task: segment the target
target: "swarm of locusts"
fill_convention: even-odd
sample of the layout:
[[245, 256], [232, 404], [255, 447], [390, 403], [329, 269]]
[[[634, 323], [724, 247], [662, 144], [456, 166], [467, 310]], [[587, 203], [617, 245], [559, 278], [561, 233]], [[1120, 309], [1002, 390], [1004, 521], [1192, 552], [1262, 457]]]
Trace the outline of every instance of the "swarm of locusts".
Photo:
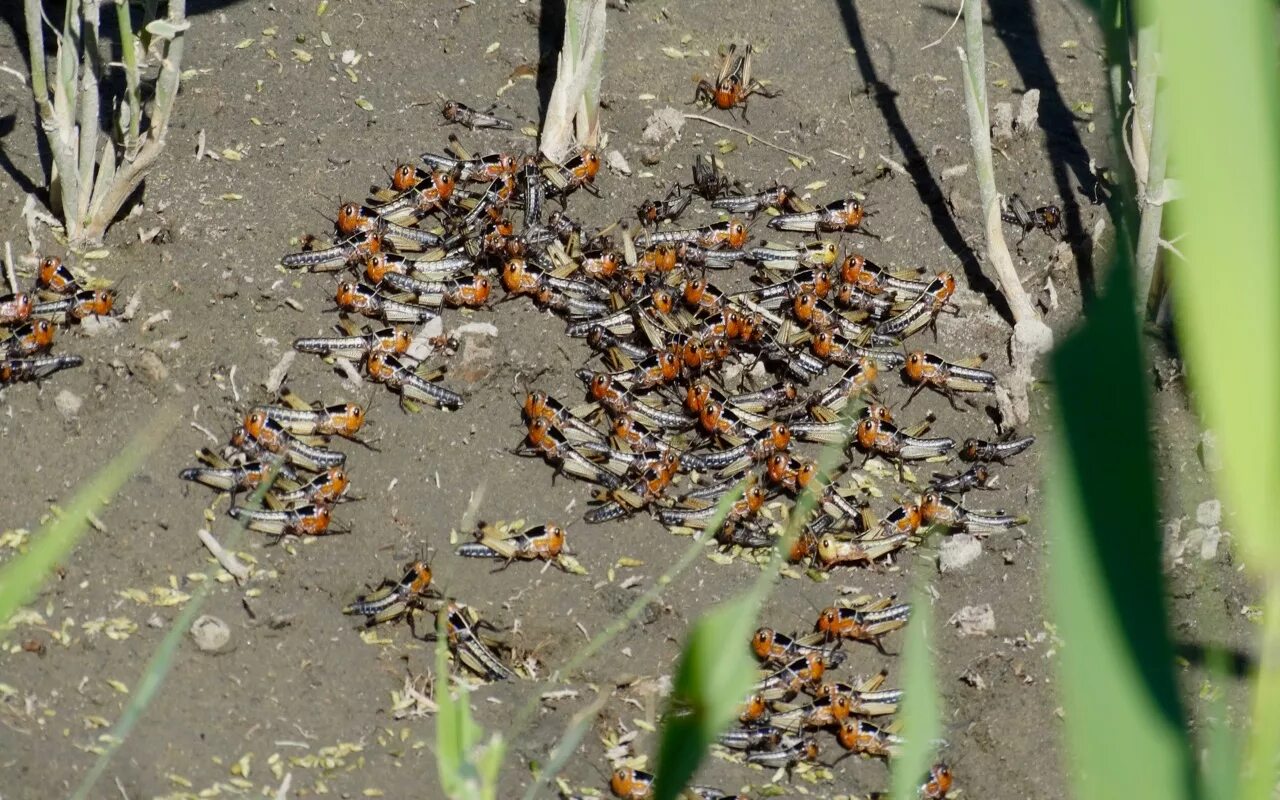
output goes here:
[[[578, 191], [594, 192], [601, 162], [598, 152], [583, 146], [562, 163], [508, 149], [476, 156], [452, 135], [447, 149], [395, 167], [388, 185], [338, 207], [332, 246], [307, 246], [282, 258], [284, 267], [334, 274], [333, 298], [340, 313], [332, 336], [296, 340], [294, 348], [338, 363], [346, 374], [388, 387], [410, 411], [422, 404], [456, 410], [466, 398], [439, 381], [444, 371], [428, 363], [455, 348], [440, 322], [445, 308], [488, 308], [502, 292], [565, 320], [565, 335], [590, 347], [579, 396], [557, 397], [531, 386], [519, 408], [526, 430], [517, 450], [593, 487], [586, 523], [604, 523], [646, 514], [674, 531], [709, 538], [733, 554], [771, 553], [785, 542], [783, 557], [819, 571], [879, 567], [935, 531], [989, 534], [1019, 526], [1025, 519], [972, 501], [996, 483], [992, 467], [1030, 447], [1032, 438], [961, 439], [931, 431], [933, 416], [912, 415], [908, 407], [923, 390], [935, 391], [960, 411], [978, 407], [998, 386], [981, 355], [940, 353], [917, 340], [958, 311], [952, 272], [896, 271], [879, 266], [854, 249], [858, 235], [871, 236], [864, 198], [851, 194], [812, 201], [777, 181], [752, 193], [726, 175], [714, 156], [696, 158], [690, 180], [637, 207], [637, 220], [594, 227], [571, 212], [568, 200]], [[742, 726], [721, 739], [750, 763], [787, 768], [819, 760], [818, 730], [829, 730], [844, 753], [890, 758], [901, 742], [890, 722], [901, 693], [882, 687], [887, 672], [848, 683], [823, 679], [843, 661], [845, 641], [873, 643], [906, 624], [911, 609], [887, 596], [823, 609], [810, 633], [792, 635], [762, 627], [750, 643], [762, 663], [761, 678], [742, 709]], [[355, 435], [362, 417], [349, 406], [314, 407], [295, 399], [250, 410], [231, 441], [243, 456], [205, 454], [206, 465], [183, 475], [225, 491], [248, 491], [274, 459], [289, 482], [265, 511], [233, 510], [255, 529], [278, 534], [322, 534], [345, 487], [341, 454], [318, 447], [314, 437]], [[461, 665], [487, 681], [519, 677], [509, 642], [473, 609], [435, 593], [429, 564], [415, 560], [403, 573], [345, 609], [372, 624], [429, 612]], [[564, 528], [551, 524], [483, 528], [456, 554], [509, 564], [523, 560], [555, 562], [566, 552]], [[696, 98], [722, 110], [745, 109], [748, 97], [777, 95], [751, 77], [752, 49], [730, 49], [714, 82], [700, 83]], [[637, 769], [617, 769], [609, 782], [619, 798], [648, 798], [653, 777]], [[511, 129], [499, 117], [449, 101], [445, 119], [472, 128]], [[951, 771], [938, 764], [920, 788], [921, 797], [946, 797]], [[719, 219], [692, 227], [679, 220], [699, 200]], [[795, 502], [804, 494], [815, 499], [812, 513], [799, 520]], [[877, 478], [897, 482], [891, 493], [877, 488]], [[925, 464], [933, 474], [927, 483], [916, 477]], [[698, 797], [730, 797], [706, 788]]]
[[34, 288], [30, 292], [16, 291], [0, 297], [0, 388], [21, 382], [37, 382], [65, 369], [81, 366], [83, 359], [75, 355], [52, 355], [51, 351], [59, 327], [69, 328], [91, 317], [105, 317], [112, 313], [116, 297], [115, 291], [104, 288], [86, 288], [83, 281], [57, 256], [45, 256], [38, 259]]

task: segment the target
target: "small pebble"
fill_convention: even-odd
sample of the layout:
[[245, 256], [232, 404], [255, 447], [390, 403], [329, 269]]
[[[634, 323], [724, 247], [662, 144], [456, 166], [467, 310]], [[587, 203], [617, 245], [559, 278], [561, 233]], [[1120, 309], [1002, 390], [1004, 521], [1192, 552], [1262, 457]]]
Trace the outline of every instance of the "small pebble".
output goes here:
[[685, 124], [684, 115], [678, 110], [671, 107], [665, 107], [655, 111], [647, 120], [642, 136], [643, 143], [661, 145], [664, 151], [670, 149], [680, 137], [681, 132]]
[[1038, 124], [1038, 110], [1041, 94], [1040, 89], [1030, 89], [1023, 95], [1014, 125], [1017, 132], [1024, 135]]
[[965, 636], [978, 635], [986, 635], [995, 630], [995, 620], [993, 608], [990, 604], [984, 604], [980, 606], [967, 606], [960, 609], [949, 619], [948, 623], [956, 626], [960, 634]]
[[1014, 118], [1011, 103], [996, 103], [993, 108], [991, 137], [992, 143], [997, 146], [1007, 145], [1014, 137]]
[[197, 646], [202, 652], [214, 653], [221, 651], [229, 644], [231, 633], [229, 626], [219, 618], [208, 615], [203, 615], [196, 619], [191, 628], [191, 635]]
[[946, 573], [955, 570], [962, 569], [980, 557], [983, 549], [981, 541], [972, 535], [966, 534], [955, 534], [944, 539], [940, 547], [938, 564], [940, 572]]
[[621, 152], [615, 149], [611, 149], [606, 153], [605, 162], [608, 169], [617, 174], [624, 176], [630, 176], [632, 173], [632, 169], [626, 159]]
[[141, 353], [134, 363], [132, 370], [135, 374], [141, 375], [145, 380], [154, 385], [162, 384], [167, 378], [169, 371], [157, 354], [147, 349]]
[[1222, 534], [1221, 530], [1216, 526], [1205, 529], [1204, 533], [1204, 537], [1200, 545], [1200, 557], [1206, 561], [1211, 561], [1216, 559], [1218, 552], [1218, 547]]
[[69, 419], [75, 417], [82, 407], [82, 400], [78, 396], [67, 390], [62, 390], [56, 396], [54, 402], [55, 406], [62, 415]]
[[1196, 513], [1196, 519], [1198, 524], [1205, 527], [1211, 527], [1220, 524], [1222, 516], [1221, 502], [1216, 499], [1211, 499], [1200, 503], [1197, 508]]

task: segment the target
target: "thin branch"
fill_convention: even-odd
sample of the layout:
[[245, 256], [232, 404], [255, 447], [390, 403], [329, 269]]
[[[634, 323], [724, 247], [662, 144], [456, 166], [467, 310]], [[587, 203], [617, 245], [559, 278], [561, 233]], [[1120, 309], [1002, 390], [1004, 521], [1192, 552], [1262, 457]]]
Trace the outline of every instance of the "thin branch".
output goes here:
[[683, 117], [687, 120], [695, 120], [738, 133], [748, 138], [748, 143], [755, 141], [786, 154], [812, 162], [817, 161], [812, 156], [777, 145], [755, 134], [745, 130], [702, 115], [685, 113]]
[[250, 576], [250, 570], [238, 559], [234, 553], [227, 550], [222, 546], [209, 530], [200, 527], [197, 531], [197, 536], [224, 569], [236, 579], [238, 583], [242, 583]]
[[960, 20], [964, 10], [964, 2], [961, 0], [954, 18], [949, 26], [943, 34], [935, 40], [921, 47], [921, 51], [929, 49], [943, 42]]

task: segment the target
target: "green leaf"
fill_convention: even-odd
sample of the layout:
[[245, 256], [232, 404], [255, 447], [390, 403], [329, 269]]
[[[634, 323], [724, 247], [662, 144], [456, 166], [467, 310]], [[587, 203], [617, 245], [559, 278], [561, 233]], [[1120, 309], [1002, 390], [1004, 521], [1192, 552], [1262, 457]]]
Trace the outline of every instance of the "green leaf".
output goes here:
[[464, 791], [474, 774], [469, 775], [468, 758], [479, 737], [479, 729], [471, 718], [468, 695], [464, 692], [455, 693], [450, 684], [450, 662], [444, 624], [442, 618], [437, 626], [437, 638], [435, 658], [435, 668], [438, 690], [436, 694], [437, 709], [436, 718], [436, 754], [441, 786], [447, 796], [453, 798], [464, 797]]
[[[1280, 536], [1274, 535], [1271, 497], [1280, 482], [1280, 447], [1258, 445], [1280, 441], [1280, 252], [1280, 237], [1272, 225], [1258, 223], [1280, 215], [1280, 105], [1270, 5], [1258, 3], [1232, 3], [1232, 13], [1198, 14], [1190, 4], [1176, 3], [1185, 13], [1169, 14], [1167, 44], [1171, 158], [1183, 189], [1183, 198], [1167, 207], [1186, 264], [1171, 260], [1170, 271], [1180, 337], [1198, 406], [1218, 436], [1223, 465], [1225, 499], [1240, 518], [1234, 530], [1255, 558], [1254, 566], [1276, 575], [1280, 569]], [[1226, 93], [1205, 68], [1240, 78]]]
[[721, 605], [701, 617], [695, 625], [684, 648], [677, 671], [666, 722], [663, 727], [656, 772], [654, 800], [673, 800], [690, 780], [707, 749], [735, 718], [739, 706], [751, 687], [756, 668], [748, 647], [759, 605], [754, 598], [748, 597]]
[[[1167, 207], [1169, 238], [1176, 237], [1186, 261], [1167, 259], [1180, 343], [1197, 407], [1216, 436], [1223, 469], [1216, 479], [1224, 502], [1234, 514], [1232, 530], [1244, 553], [1242, 560], [1267, 586], [1266, 617], [1254, 693], [1249, 757], [1241, 767], [1241, 797], [1259, 799], [1273, 796], [1280, 749], [1280, 727], [1272, 719], [1280, 703], [1280, 539], [1274, 528], [1273, 498], [1280, 483], [1280, 327], [1280, 238], [1272, 222], [1280, 211], [1280, 96], [1272, 3], [1235, 2], [1211, 9], [1183, 0], [1159, 4], [1163, 49], [1160, 68], [1166, 72], [1170, 159], [1183, 186], [1183, 198]], [[1215, 76], [1231, 75], [1230, 92]]]
[[[1095, 303], [1085, 324], [1062, 344], [1052, 359], [1057, 393], [1055, 435], [1050, 442], [1046, 472], [1050, 544], [1050, 594], [1064, 645], [1059, 661], [1068, 746], [1077, 796], [1097, 799], [1147, 797], [1177, 800], [1193, 796], [1193, 767], [1173, 671], [1173, 653], [1169, 640], [1147, 407], [1146, 370], [1140, 349], [1129, 258], [1123, 253], [1111, 267], [1107, 293]], [[1098, 399], [1106, 398], [1105, 413], [1099, 413]]]
[[905, 733], [905, 742], [900, 756], [892, 761], [892, 796], [898, 800], [914, 800], [930, 764], [937, 740], [941, 734], [941, 714], [929, 644], [931, 636], [930, 598], [919, 585], [913, 595], [911, 620], [907, 628], [902, 660], [903, 699], [901, 716]]

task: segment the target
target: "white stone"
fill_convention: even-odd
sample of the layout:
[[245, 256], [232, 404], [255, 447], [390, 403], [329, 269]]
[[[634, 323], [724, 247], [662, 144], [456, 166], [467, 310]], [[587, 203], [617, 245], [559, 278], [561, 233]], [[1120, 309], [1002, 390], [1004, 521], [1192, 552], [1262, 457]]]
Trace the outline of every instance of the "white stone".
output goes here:
[[617, 174], [624, 176], [630, 176], [632, 173], [632, 169], [626, 159], [619, 150], [613, 149], [606, 153], [605, 161], [608, 169]]
[[54, 400], [55, 406], [64, 417], [70, 418], [74, 417], [78, 413], [82, 406], [82, 400], [76, 395], [69, 391], [64, 389], [57, 394]]
[[1212, 527], [1220, 524], [1222, 517], [1222, 513], [1221, 502], [1216, 499], [1211, 499], [1200, 503], [1197, 508], [1196, 513], [1196, 520], [1199, 525], [1206, 527]]
[[948, 623], [956, 626], [960, 634], [965, 636], [978, 635], [986, 635], [995, 630], [995, 620], [993, 608], [990, 604], [984, 604], [980, 606], [967, 606], [960, 609], [949, 619]]
[[955, 534], [944, 539], [940, 547], [938, 564], [940, 572], [947, 572], [964, 568], [981, 556], [983, 548], [981, 542], [978, 538], [968, 534]]
[[222, 650], [230, 643], [231, 633], [229, 626], [219, 618], [208, 615], [202, 615], [193, 622], [190, 633], [198, 648], [203, 652], [214, 653]]

